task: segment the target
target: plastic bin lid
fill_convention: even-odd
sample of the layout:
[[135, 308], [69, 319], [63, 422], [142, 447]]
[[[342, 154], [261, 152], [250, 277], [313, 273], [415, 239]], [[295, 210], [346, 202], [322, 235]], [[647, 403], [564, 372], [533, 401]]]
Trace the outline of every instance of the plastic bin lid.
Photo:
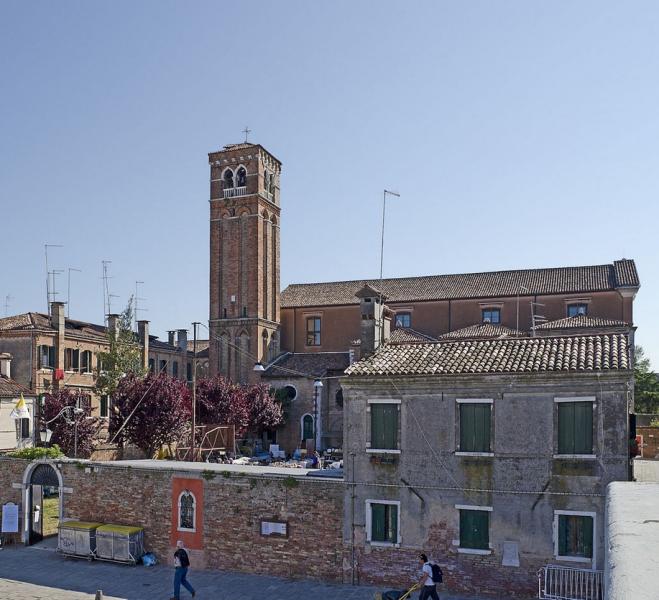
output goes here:
[[91, 530], [99, 528], [103, 523], [88, 522], [80, 521], [64, 521], [59, 524], [59, 529], [70, 529], [87, 530]]
[[137, 533], [143, 530], [142, 527], [107, 524], [99, 526], [96, 532], [108, 532], [121, 534], [126, 535]]

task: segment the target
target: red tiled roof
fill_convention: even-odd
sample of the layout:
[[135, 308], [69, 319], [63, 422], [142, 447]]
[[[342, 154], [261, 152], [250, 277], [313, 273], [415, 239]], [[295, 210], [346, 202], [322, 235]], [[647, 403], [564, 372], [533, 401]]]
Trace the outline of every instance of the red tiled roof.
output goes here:
[[302, 376], [313, 377], [322, 377], [329, 371], [343, 372], [350, 365], [349, 352], [343, 352], [290, 353], [289, 352], [278, 359], [268, 366], [261, 377], [298, 377]]
[[579, 314], [574, 316], [552, 321], [546, 322], [539, 325], [535, 326], [534, 330], [580, 329], [593, 328], [622, 327], [628, 327], [629, 325], [623, 321], [592, 316], [584, 315]]
[[26, 396], [34, 396], [30, 389], [17, 382], [2, 375], [0, 375], [0, 397], [18, 398], [22, 392]]
[[479, 339], [490, 338], [513, 337], [521, 337], [526, 336], [526, 334], [499, 324], [485, 323], [481, 323], [449, 332], [440, 336], [440, 340], [461, 339]]
[[517, 338], [440, 342], [432, 344], [386, 345], [370, 357], [354, 364], [346, 370], [346, 374], [379, 376], [408, 375], [475, 374], [553, 372], [585, 372], [619, 370], [629, 370], [631, 366], [627, 334], [615, 333], [588, 336]]
[[398, 327], [392, 331], [388, 343], [394, 344], [411, 343], [425, 343], [437, 341], [437, 339], [410, 328]]
[[359, 300], [354, 296], [363, 286], [369, 285], [378, 289], [388, 298], [390, 303], [467, 298], [513, 297], [522, 290], [524, 295], [574, 293], [614, 290], [618, 287], [640, 287], [634, 260], [623, 259], [612, 264], [588, 266], [548, 268], [400, 278], [379, 280], [361, 280], [289, 285], [281, 294], [281, 304], [283, 308], [307, 306], [342, 305], [356, 304]]

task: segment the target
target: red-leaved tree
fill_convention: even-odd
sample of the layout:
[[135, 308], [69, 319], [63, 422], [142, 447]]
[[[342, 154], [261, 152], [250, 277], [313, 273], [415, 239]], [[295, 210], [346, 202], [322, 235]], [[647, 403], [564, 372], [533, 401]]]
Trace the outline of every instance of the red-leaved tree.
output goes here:
[[[67, 456], [71, 457], [75, 456], [85, 458], [91, 455], [93, 448], [93, 439], [98, 429], [98, 419], [91, 417], [91, 404], [89, 395], [84, 394], [68, 389], [63, 389], [45, 395], [43, 414], [44, 421], [54, 420], [46, 426], [52, 431], [51, 444], [57, 444]], [[82, 410], [73, 412], [72, 408], [78, 408]], [[65, 407], [73, 407], [63, 412], [62, 411]]]
[[246, 387], [245, 392], [249, 414], [249, 431], [258, 434], [276, 427], [283, 423], [283, 414], [282, 405], [276, 401], [269, 387], [263, 384], [257, 384]]
[[189, 429], [191, 410], [190, 392], [185, 382], [161, 373], [149, 374], [143, 378], [130, 374], [121, 379], [113, 396], [113, 408], [110, 419], [109, 432], [111, 439], [124, 426], [116, 441], [127, 442], [141, 449], [151, 458], [161, 446], [179, 441]]
[[240, 437], [248, 430], [250, 423], [250, 412], [244, 387], [234, 383], [230, 380], [221, 376], [214, 377], [197, 381], [197, 423], [202, 424], [235, 425], [236, 437]]

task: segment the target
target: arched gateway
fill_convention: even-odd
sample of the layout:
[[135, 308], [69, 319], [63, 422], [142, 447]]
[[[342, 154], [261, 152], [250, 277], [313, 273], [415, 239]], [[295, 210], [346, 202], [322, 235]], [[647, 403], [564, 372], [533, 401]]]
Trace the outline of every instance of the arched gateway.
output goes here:
[[62, 490], [63, 484], [61, 472], [54, 463], [47, 461], [37, 461], [30, 464], [24, 472], [23, 481], [23, 503], [24, 509], [23, 530], [22, 534], [24, 543], [30, 545], [37, 543], [48, 537], [57, 534], [57, 526], [63, 515]]

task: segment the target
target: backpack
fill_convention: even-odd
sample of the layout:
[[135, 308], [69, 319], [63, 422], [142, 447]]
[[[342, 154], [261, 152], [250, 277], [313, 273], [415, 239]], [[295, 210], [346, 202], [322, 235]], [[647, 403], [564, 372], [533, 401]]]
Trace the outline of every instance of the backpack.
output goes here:
[[441, 569], [438, 564], [432, 563], [431, 562], [432, 579], [434, 584], [438, 584], [443, 582], [443, 574]]

